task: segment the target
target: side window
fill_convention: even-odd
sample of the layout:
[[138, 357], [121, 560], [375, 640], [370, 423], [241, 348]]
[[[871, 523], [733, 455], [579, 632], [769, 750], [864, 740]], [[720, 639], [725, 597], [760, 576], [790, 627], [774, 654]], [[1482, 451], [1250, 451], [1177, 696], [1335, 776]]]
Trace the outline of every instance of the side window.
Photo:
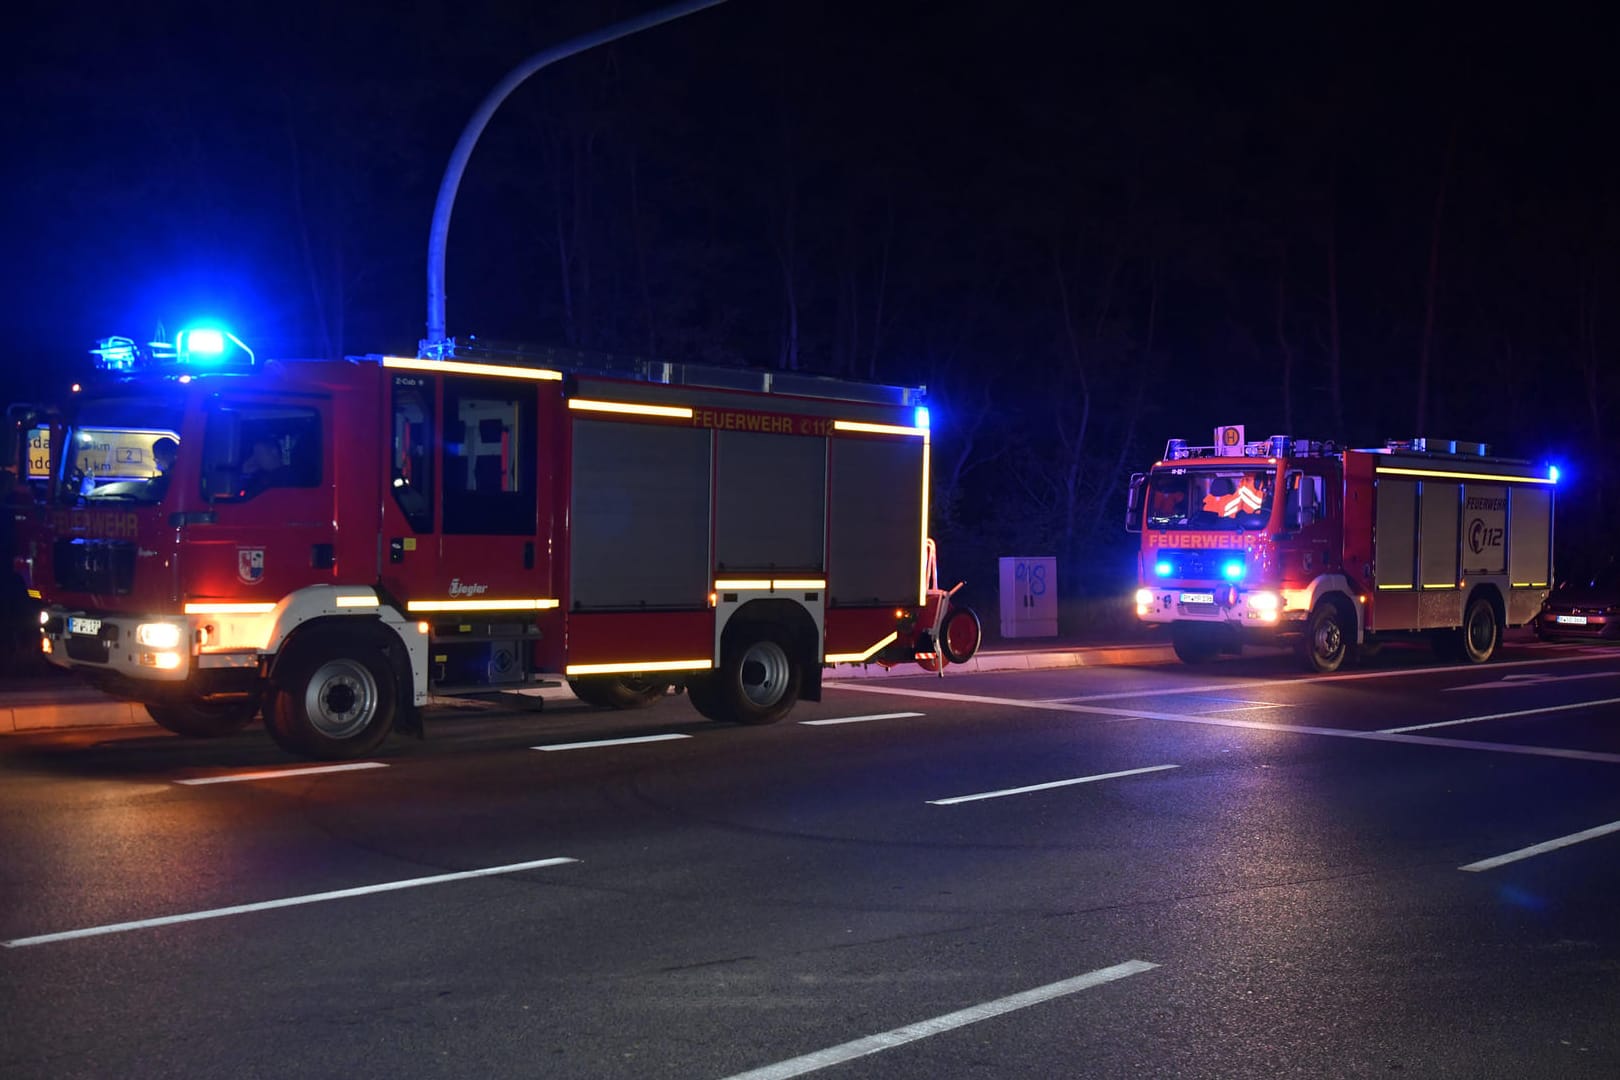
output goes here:
[[318, 486], [322, 479], [322, 435], [319, 413], [313, 408], [295, 405], [217, 399], [210, 405], [204, 439], [201, 481], [204, 497], [222, 501], [248, 500], [272, 488], [305, 488]]
[[533, 385], [514, 385], [483, 378], [445, 379], [442, 527], [446, 534], [529, 535], [535, 531], [537, 518], [536, 401]]
[[392, 461], [391, 474], [392, 496], [415, 532], [430, 532], [433, 526], [434, 472], [434, 404], [431, 380], [419, 376], [395, 375], [392, 393]]
[[1305, 474], [1297, 471], [1289, 471], [1285, 480], [1284, 528], [1297, 529], [1307, 527], [1319, 520], [1323, 513], [1323, 477]]

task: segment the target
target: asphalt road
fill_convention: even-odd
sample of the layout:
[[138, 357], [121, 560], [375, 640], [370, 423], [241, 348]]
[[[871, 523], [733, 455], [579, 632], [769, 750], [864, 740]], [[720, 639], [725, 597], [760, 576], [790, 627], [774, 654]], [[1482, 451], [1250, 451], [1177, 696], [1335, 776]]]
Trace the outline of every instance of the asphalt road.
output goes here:
[[363, 768], [315, 773], [277, 753], [258, 732], [206, 743], [136, 729], [35, 733], [0, 744], [0, 1077], [200, 1076], [889, 1077], [1207, 1076], [1615, 1077], [1620, 1059], [1620, 650], [1524, 645], [1483, 668], [1432, 667], [1427, 652], [1392, 650], [1348, 676], [1306, 678], [1276, 656], [1218, 663], [875, 680], [838, 685], [773, 729], [712, 726], [674, 697], [644, 712], [466, 710], [434, 722], [427, 742], [395, 741]]

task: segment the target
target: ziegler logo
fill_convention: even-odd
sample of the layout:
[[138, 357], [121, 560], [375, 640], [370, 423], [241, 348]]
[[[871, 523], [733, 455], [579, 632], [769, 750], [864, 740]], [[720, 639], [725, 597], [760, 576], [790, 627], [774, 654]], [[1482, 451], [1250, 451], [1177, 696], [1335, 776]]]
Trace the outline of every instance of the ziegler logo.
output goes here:
[[488, 591], [488, 586], [481, 584], [463, 584], [459, 578], [452, 578], [449, 589], [449, 597], [469, 597], [481, 595]]
[[1486, 525], [1482, 519], [1476, 518], [1470, 522], [1468, 533], [1468, 544], [1471, 551], [1477, 555], [1490, 548], [1500, 547], [1503, 542], [1504, 528]]

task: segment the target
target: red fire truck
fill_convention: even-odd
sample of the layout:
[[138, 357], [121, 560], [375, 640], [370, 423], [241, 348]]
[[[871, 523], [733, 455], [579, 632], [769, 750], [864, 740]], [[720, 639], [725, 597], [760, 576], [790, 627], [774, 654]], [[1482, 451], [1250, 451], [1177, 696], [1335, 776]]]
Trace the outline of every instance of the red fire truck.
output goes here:
[[259, 362], [236, 337], [201, 329], [155, 345], [110, 338], [96, 351], [105, 376], [80, 388], [66, 409], [19, 425], [32, 448], [28, 485], [13, 494], [16, 574], [45, 605], [42, 646], [50, 659], [122, 698], [143, 703], [156, 722], [185, 735], [237, 731], [259, 713], [277, 744], [298, 755], [338, 759], [369, 753], [394, 729], [419, 731], [429, 697], [496, 692], [567, 681], [586, 703], [623, 708], [649, 704], [677, 686], [707, 718], [754, 724], [778, 721], [799, 698], [819, 700], [824, 664], [965, 662], [979, 646], [978, 617], [938, 587], [927, 525], [929, 429], [921, 391], [798, 374], [447, 343], [430, 356]]
[[1491, 456], [1483, 444], [1421, 439], [1391, 442], [1381, 449], [1336, 449], [1333, 444], [1279, 436], [1251, 443], [1237, 425], [1217, 429], [1214, 446], [1194, 446], [1171, 438], [1161, 461], [1132, 479], [1127, 528], [1141, 534], [1136, 614], [1144, 623], [1168, 626], [1177, 655], [1187, 663], [1203, 662], [1248, 643], [1293, 642], [1310, 670], [1331, 672], [1390, 638], [1426, 634], [1441, 657], [1480, 664], [1494, 656], [1503, 629], [1532, 621], [1552, 582], [1554, 469]]

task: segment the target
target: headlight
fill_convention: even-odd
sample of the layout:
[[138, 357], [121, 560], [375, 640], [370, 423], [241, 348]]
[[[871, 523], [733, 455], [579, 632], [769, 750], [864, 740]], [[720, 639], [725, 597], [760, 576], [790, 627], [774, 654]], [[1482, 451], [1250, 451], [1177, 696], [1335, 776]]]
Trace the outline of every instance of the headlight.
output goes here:
[[182, 627], [173, 623], [145, 623], [137, 626], [136, 638], [140, 645], [156, 649], [173, 649], [179, 646], [182, 636]]
[[1147, 606], [1152, 604], [1154, 600], [1154, 594], [1151, 589], [1143, 588], [1138, 590], [1135, 595], [1135, 600], [1138, 606]]
[[1248, 606], [1253, 610], [1261, 612], [1276, 612], [1280, 607], [1280, 597], [1274, 592], [1256, 592], [1250, 594], [1248, 598]]

